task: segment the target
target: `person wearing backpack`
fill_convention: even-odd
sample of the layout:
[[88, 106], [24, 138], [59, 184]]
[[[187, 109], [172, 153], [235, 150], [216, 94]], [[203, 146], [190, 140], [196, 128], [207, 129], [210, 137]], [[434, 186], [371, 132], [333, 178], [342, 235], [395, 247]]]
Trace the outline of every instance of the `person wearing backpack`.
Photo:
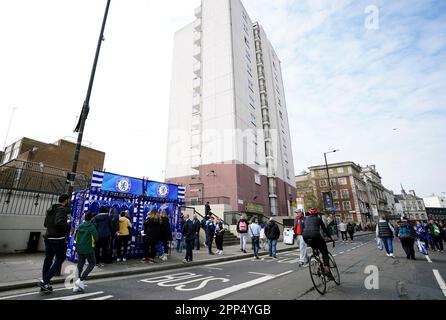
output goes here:
[[[69, 201], [69, 197], [66, 193], [59, 197], [57, 204], [52, 205], [50, 209], [48, 209], [44, 222], [44, 227], [47, 229], [44, 237], [45, 245], [45, 257], [42, 270], [42, 280], [37, 284], [40, 288], [41, 292], [52, 292], [53, 290], [50, 281], [61, 267], [66, 258], [67, 246], [67, 237], [70, 230], [70, 222], [71, 211], [68, 205]], [[70, 232], [74, 232], [73, 227]]]
[[350, 237], [351, 241], [353, 241], [353, 237], [355, 230], [355, 224], [350, 221], [349, 221], [347, 225], [347, 231]]
[[237, 232], [239, 233], [240, 241], [240, 251], [244, 253], [248, 253], [246, 251], [246, 243], [248, 235], [248, 223], [247, 219], [245, 215], [243, 215], [237, 224]]
[[[85, 216], [84, 221], [78, 228], [75, 238], [76, 244], [76, 248], [78, 259], [77, 267], [78, 273], [78, 279], [74, 283], [73, 292], [79, 292], [84, 291], [85, 287], [85, 283], [84, 282], [87, 278], [89, 274], [94, 268], [96, 263], [94, 247], [98, 239], [98, 234], [95, 226], [91, 221], [93, 217], [93, 214], [90, 210]], [[88, 261], [88, 265], [85, 271], [83, 271], [84, 266], [86, 261]]]
[[210, 255], [214, 255], [214, 252], [212, 252], [212, 245], [214, 238], [215, 234], [216, 226], [214, 223], [214, 217], [211, 216], [208, 221], [206, 225], [207, 232], [208, 238], [208, 251]]
[[432, 220], [430, 221], [430, 225], [431, 233], [435, 250], [437, 250], [441, 252], [444, 250], [443, 243], [443, 231], [441, 225], [436, 221]]
[[415, 255], [414, 245], [416, 236], [416, 234], [414, 226], [405, 218], [403, 218], [403, 219], [400, 223], [396, 232], [398, 237], [399, 237], [403, 248], [406, 254], [406, 258], [409, 259], [416, 260]]

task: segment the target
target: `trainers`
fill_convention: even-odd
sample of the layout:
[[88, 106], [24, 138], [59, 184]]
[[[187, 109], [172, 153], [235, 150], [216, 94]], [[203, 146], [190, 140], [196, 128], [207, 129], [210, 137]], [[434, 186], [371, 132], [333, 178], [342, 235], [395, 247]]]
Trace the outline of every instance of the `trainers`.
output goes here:
[[163, 255], [161, 259], [164, 261], [168, 260], [167, 259], [167, 257], [165, 254], [164, 257]]
[[220, 255], [224, 254], [223, 253], [223, 251], [221, 250], [217, 253]]
[[258, 255], [255, 256], [256, 259], [260, 259]]
[[188, 261], [185, 259], [182, 260], [183, 263], [187, 263]]
[[390, 257], [394, 258], [396, 257], [392, 254], [394, 253], [390, 253], [389, 255]]
[[82, 290], [86, 289], [85, 288], [85, 286], [84, 281], [83, 281], [79, 279], [77, 279], [75, 283], [77, 287], [78, 287]]
[[40, 286], [40, 291], [43, 292], [47, 292], [49, 293], [53, 291], [53, 290], [52, 286], [49, 283], [45, 284], [42, 279], [38, 284], [39, 288]]
[[122, 260], [119, 258], [118, 257], [116, 261], [119, 262]]
[[123, 258], [122, 261], [125, 262], [126, 262], [126, 258]]
[[247, 253], [246, 250], [243, 250], [243, 253]]
[[215, 255], [215, 253], [213, 252], [209, 252], [210, 255]]

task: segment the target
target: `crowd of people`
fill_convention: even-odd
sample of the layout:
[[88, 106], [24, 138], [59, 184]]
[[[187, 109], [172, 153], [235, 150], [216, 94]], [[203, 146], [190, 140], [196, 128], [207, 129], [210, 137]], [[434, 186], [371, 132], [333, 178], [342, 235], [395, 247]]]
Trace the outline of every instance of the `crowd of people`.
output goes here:
[[415, 255], [415, 243], [417, 243], [418, 249], [424, 251], [423, 248], [427, 254], [428, 250], [442, 252], [444, 251], [443, 241], [446, 241], [445, 221], [441, 222], [437, 220], [431, 219], [429, 221], [411, 220], [404, 217], [394, 225], [387, 221], [385, 216], [381, 216], [376, 229], [376, 235], [378, 243], [381, 241], [388, 257], [394, 257], [393, 250], [393, 240], [395, 237], [399, 238], [407, 259], [416, 260]]

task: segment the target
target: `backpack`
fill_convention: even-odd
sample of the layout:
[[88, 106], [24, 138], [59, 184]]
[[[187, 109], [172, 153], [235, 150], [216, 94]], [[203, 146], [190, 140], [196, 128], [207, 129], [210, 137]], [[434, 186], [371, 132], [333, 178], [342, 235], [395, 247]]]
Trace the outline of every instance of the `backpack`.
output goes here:
[[244, 233], [247, 232], [247, 225], [246, 221], [240, 221], [239, 225], [239, 229], [240, 233]]

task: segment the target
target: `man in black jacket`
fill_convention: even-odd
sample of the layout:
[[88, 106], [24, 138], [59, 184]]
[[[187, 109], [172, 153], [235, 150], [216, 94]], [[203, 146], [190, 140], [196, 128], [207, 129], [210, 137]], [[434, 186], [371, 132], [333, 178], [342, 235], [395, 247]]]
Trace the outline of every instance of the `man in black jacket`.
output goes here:
[[190, 218], [189, 214], [185, 214], [186, 222], [185, 222], [182, 230], [182, 234], [185, 239], [186, 245], [186, 255], [184, 260], [182, 261], [185, 263], [194, 261], [193, 260], [193, 249], [195, 238], [195, 227], [193, 222]]
[[58, 203], [53, 205], [47, 212], [44, 223], [44, 226], [47, 230], [44, 237], [45, 245], [45, 258], [42, 271], [42, 279], [38, 284], [42, 291], [47, 292], [52, 292], [53, 290], [50, 284], [51, 279], [61, 267], [66, 258], [67, 245], [67, 241], [66, 239], [70, 230], [70, 217], [71, 213], [68, 206], [69, 200], [69, 195], [64, 194], [59, 197]]
[[265, 228], [265, 234], [269, 242], [269, 256], [275, 258], [273, 259], [277, 259], [276, 253], [277, 243], [278, 238], [279, 240], [280, 234], [280, 230], [278, 226], [275, 222], [273, 218], [271, 217], [266, 227]]
[[197, 215], [195, 213], [193, 216], [193, 221], [195, 229], [195, 243], [194, 248], [195, 246], [196, 250], [200, 250], [200, 231], [201, 227], [200, 222]]

